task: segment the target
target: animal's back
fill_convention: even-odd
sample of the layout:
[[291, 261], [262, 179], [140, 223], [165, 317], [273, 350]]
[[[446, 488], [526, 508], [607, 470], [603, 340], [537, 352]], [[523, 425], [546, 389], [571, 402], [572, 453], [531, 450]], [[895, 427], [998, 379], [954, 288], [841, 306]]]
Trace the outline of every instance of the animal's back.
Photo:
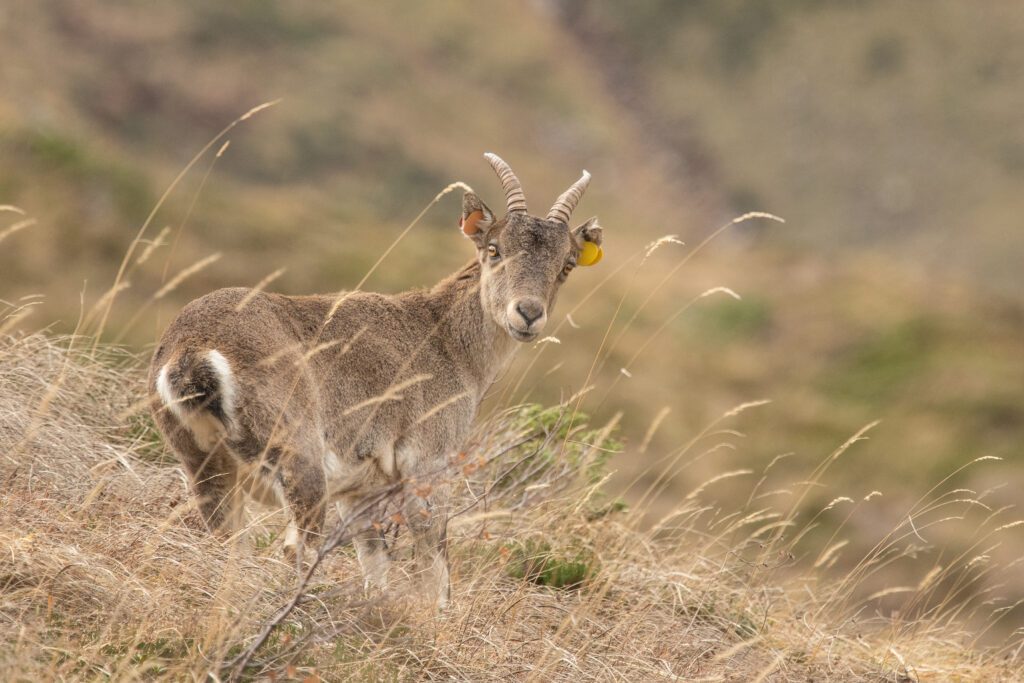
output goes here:
[[[450, 321], [437, 318], [424, 292], [389, 295], [361, 292], [338, 295], [286, 296], [237, 288], [219, 289], [188, 304], [167, 328], [154, 355], [150, 373], [150, 389], [161, 396], [160, 372], [181, 378], [170, 400], [197, 393], [182, 406], [203, 405], [209, 409], [221, 409], [213, 383], [203, 379], [214, 374], [218, 355], [229, 367], [235, 409], [270, 414], [289, 412], [320, 421], [331, 444], [346, 451], [371, 448], [362, 441], [377, 441], [404, 437], [438, 442], [452, 438], [452, 427], [459, 433], [467, 431], [479, 397], [465, 389], [463, 378], [451, 370], [442, 341]], [[418, 419], [439, 408], [421, 424]]]

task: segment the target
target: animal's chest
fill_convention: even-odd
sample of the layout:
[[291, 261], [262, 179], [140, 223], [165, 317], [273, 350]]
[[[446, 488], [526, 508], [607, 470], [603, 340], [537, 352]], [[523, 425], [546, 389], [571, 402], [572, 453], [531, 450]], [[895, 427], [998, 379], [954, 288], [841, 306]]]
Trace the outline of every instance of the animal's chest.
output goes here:
[[[348, 423], [333, 433], [329, 429], [325, 434], [323, 464], [328, 490], [332, 496], [361, 494], [412, 477], [442, 476], [449, 456], [456, 452], [470, 435], [480, 398], [467, 391], [437, 393], [427, 401], [424, 395], [419, 396], [417, 409], [411, 412], [414, 417], [403, 422], [390, 420], [386, 410], [357, 425]], [[404, 397], [412, 402], [414, 394]]]

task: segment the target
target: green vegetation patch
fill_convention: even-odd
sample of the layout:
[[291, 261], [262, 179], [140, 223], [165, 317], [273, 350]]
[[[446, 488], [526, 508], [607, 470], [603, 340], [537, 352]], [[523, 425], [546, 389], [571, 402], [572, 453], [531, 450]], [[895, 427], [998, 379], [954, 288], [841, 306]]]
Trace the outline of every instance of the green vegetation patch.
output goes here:
[[[536, 449], [536, 454], [531, 458], [536, 474], [530, 481], [543, 479], [551, 468], [561, 465], [577, 469], [586, 483], [597, 483], [606, 475], [608, 462], [612, 455], [623, 450], [623, 444], [611, 434], [607, 434], [601, 429], [587, 428], [591, 418], [586, 414], [563, 406], [547, 407], [537, 404], [528, 404], [521, 408], [515, 417], [516, 429], [526, 432], [535, 431], [545, 436], [545, 443], [539, 447], [534, 441], [524, 444], [521, 449]], [[514, 480], [510, 472], [505, 480], [499, 481], [498, 488], [502, 488], [503, 483], [511, 484]]]
[[773, 321], [771, 305], [766, 300], [755, 297], [745, 297], [740, 300], [719, 296], [698, 303], [684, 324], [702, 338], [715, 343], [725, 340], [749, 338], [766, 334], [771, 328]]
[[[0, 134], [0, 148], [24, 159], [39, 171], [56, 173], [79, 185], [93, 191], [100, 191], [109, 198], [123, 216], [133, 218], [143, 215], [156, 201], [145, 179], [145, 175], [134, 168], [98, 155], [87, 145], [70, 136], [55, 131], [22, 129]], [[11, 168], [18, 168], [20, 173], [25, 173], [23, 168], [15, 164]]]
[[905, 389], [906, 385], [928, 368], [937, 352], [942, 333], [935, 322], [925, 318], [914, 318], [900, 323], [859, 340], [847, 348], [831, 372], [825, 376], [828, 391], [832, 394], [855, 400], [870, 401], [895, 395]]
[[580, 547], [557, 549], [548, 542], [543, 540], [528, 539], [505, 546], [509, 552], [508, 575], [513, 578], [529, 582], [539, 586], [560, 589], [579, 589], [592, 580], [599, 570], [597, 558], [590, 550]]

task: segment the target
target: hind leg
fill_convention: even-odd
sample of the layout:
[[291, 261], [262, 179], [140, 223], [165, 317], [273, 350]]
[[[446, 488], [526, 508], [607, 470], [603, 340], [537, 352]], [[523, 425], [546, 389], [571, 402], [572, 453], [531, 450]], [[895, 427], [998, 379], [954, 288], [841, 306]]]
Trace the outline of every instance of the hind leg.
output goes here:
[[287, 520], [282, 536], [284, 540], [284, 551], [290, 561], [298, 561], [299, 530], [290, 509], [283, 485], [279, 477], [276, 478], [270, 468], [247, 465], [242, 466], [241, 487], [246, 493], [250, 499], [270, 511], [277, 512], [283, 512]]
[[284, 541], [284, 552], [298, 566], [301, 562], [305, 549], [317, 550], [322, 540], [322, 530], [325, 517], [325, 498], [326, 488], [323, 470], [319, 462], [307, 455], [294, 451], [282, 450], [279, 456], [279, 468], [278, 483], [279, 495], [286, 501], [290, 518]]
[[249, 482], [249, 488], [259, 501], [271, 504], [275, 502], [286, 510], [289, 520], [284, 539], [284, 553], [299, 568], [306, 548], [315, 548], [319, 545], [325, 515], [324, 500], [326, 488], [323, 469], [312, 448], [300, 446], [301, 440], [293, 437], [285, 441], [265, 441], [248, 429], [243, 429], [241, 436], [229, 442], [232, 451], [256, 470], [248, 476], [260, 478], [258, 483]]
[[157, 421], [188, 475], [201, 514], [211, 532], [224, 539], [230, 538], [241, 528], [244, 512], [243, 493], [239, 485], [238, 466], [232, 455], [219, 443], [215, 444], [208, 450], [199, 447], [190, 432], [173, 417], [164, 413], [156, 416]]

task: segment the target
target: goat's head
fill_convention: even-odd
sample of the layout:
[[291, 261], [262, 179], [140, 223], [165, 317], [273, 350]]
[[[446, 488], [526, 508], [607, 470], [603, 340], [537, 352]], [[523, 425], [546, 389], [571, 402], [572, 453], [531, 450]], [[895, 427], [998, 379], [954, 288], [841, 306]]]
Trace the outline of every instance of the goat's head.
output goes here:
[[476, 244], [481, 267], [480, 284], [483, 307], [513, 339], [524, 342], [534, 340], [543, 329], [560, 287], [577, 265], [594, 265], [601, 257], [602, 232], [595, 217], [572, 229], [568, 226], [571, 215], [590, 181], [590, 174], [584, 171], [582, 177], [557, 199], [544, 219], [528, 214], [524, 194], [519, 181], [508, 165], [496, 155], [489, 153], [485, 156], [501, 180], [506, 196], [507, 214], [499, 220], [474, 192], [464, 194], [461, 225], [464, 234]]

